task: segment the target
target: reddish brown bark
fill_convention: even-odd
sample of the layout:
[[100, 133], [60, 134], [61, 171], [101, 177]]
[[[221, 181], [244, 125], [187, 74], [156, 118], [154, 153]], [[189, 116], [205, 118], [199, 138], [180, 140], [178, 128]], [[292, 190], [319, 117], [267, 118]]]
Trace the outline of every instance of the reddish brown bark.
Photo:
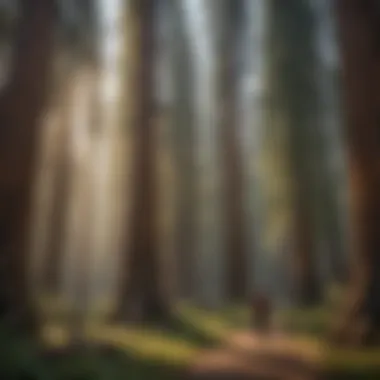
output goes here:
[[136, 57], [134, 81], [134, 114], [135, 140], [133, 190], [133, 198], [131, 220], [130, 251], [125, 253], [129, 260], [129, 274], [124, 273], [121, 286], [122, 296], [117, 314], [118, 319], [131, 319], [139, 321], [162, 319], [166, 313], [166, 299], [161, 295], [159, 280], [157, 221], [157, 205], [156, 200], [157, 192], [155, 156], [157, 151], [156, 146], [154, 128], [154, 92], [154, 77], [155, 45], [154, 41], [155, 29], [155, 0], [134, 0], [131, 5], [132, 9], [136, 36], [134, 43]]
[[22, 0], [21, 5], [22, 15], [20, 21], [19, 31], [14, 52], [10, 82], [0, 100], [0, 242], [1, 266], [0, 307], [0, 316], [17, 324], [26, 325], [32, 318], [30, 292], [30, 287], [28, 283], [28, 239], [29, 231], [28, 226], [31, 207], [31, 193], [33, 183], [35, 156], [39, 133], [40, 120], [42, 116], [49, 80], [50, 65], [53, 48], [53, 34], [55, 14], [54, 1], [50, 0], [38, 0], [31, 2], [27, 0]]
[[379, 126], [380, 96], [380, 9], [377, 0], [335, 0], [335, 9], [337, 18], [342, 58], [344, 91], [346, 114], [346, 127], [348, 147], [350, 191], [351, 235], [352, 258], [350, 288], [347, 294], [347, 302], [335, 336], [338, 341], [350, 344], [359, 344], [380, 343], [380, 174], [380, 131]]

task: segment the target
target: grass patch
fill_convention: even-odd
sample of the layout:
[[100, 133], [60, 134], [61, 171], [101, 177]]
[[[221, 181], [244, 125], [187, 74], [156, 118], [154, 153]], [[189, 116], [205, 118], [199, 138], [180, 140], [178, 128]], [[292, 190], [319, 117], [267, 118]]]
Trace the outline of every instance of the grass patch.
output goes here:
[[[128, 363], [126, 372], [131, 379], [159, 378], [158, 374], [163, 373], [168, 378], [168, 374], [177, 373], [190, 365], [202, 349], [212, 347], [221, 343], [237, 326], [244, 327], [247, 315], [244, 308], [230, 308], [218, 311], [205, 311], [195, 307], [183, 306], [176, 311], [172, 323], [164, 328], [128, 326], [107, 325], [103, 323], [98, 323], [98, 319], [91, 318], [86, 330], [86, 337], [92, 345], [101, 346], [111, 346], [124, 355], [119, 361]], [[62, 324], [56, 313], [49, 312], [50, 316], [54, 315], [53, 322], [47, 325], [44, 330], [44, 338], [51, 348], [55, 349], [66, 346], [70, 341], [70, 328], [66, 325]], [[121, 365], [113, 359], [112, 363], [101, 357], [95, 358], [93, 354], [71, 358], [67, 368], [71, 368], [76, 374], [81, 367], [86, 368], [85, 372], [103, 373], [103, 367], [109, 368], [111, 365], [118, 369]], [[45, 309], [54, 310], [55, 306], [51, 302], [48, 308], [45, 303]], [[61, 372], [60, 366], [56, 371]], [[72, 376], [71, 372], [66, 376]]]
[[200, 335], [207, 340], [215, 343], [219, 343], [235, 329], [242, 326], [242, 324], [238, 323], [239, 319], [244, 312], [244, 308], [234, 309], [226, 309], [215, 311], [207, 311], [191, 306], [182, 306], [178, 312], [178, 318], [182, 321], [183, 325], [189, 327]]
[[[78, 349], [68, 346], [66, 342], [62, 340], [56, 341], [56, 337], [66, 335], [62, 332], [54, 335], [45, 334], [46, 343], [52, 343], [43, 349], [35, 343], [4, 329], [0, 333], [0, 378], [8, 380], [78, 380], [159, 379], [174, 379], [181, 378], [180, 373], [195, 353], [191, 348], [149, 331], [137, 331], [125, 329], [121, 331], [115, 328], [111, 330], [104, 329], [93, 336], [89, 335], [91, 339], [86, 347]], [[59, 329], [50, 327], [49, 332]]]
[[319, 307], [321, 308], [305, 309], [296, 309], [280, 312], [277, 317], [283, 329], [291, 333], [302, 334], [321, 337], [328, 332], [332, 316], [332, 312], [326, 308]]
[[127, 355], [127, 354], [121, 351], [116, 351], [111, 355], [105, 355], [102, 351], [92, 350], [91, 349], [81, 354], [74, 354], [66, 356], [50, 361], [49, 367], [52, 373], [57, 374], [56, 378], [60, 380], [73, 379], [100, 380], [149, 379], [178, 379], [178, 372], [173, 368], [165, 365], [161, 363]]
[[[220, 345], [234, 331], [248, 328], [250, 320], [249, 308], [242, 306], [224, 308], [216, 311], [206, 311], [190, 305], [181, 305], [176, 311], [172, 323], [164, 328], [107, 325], [98, 318], [92, 318], [88, 324], [86, 334], [92, 346], [112, 346], [115, 354], [109, 355], [91, 349], [84, 352], [49, 360], [42, 360], [30, 343], [12, 338], [8, 335], [8, 344], [3, 338], [4, 332], [0, 332], [0, 379], [21, 379], [13, 374], [35, 373], [30, 379], [62, 380], [145, 379], [182, 379], [183, 370], [198, 356], [202, 349]], [[328, 329], [333, 314], [330, 307], [305, 310], [296, 310], [282, 311], [275, 316], [284, 328], [293, 335], [295, 345], [307, 347], [311, 351], [320, 350], [322, 366], [329, 379], [342, 380], [373, 380], [380, 379], [380, 350], [347, 350], [330, 347], [323, 338]], [[56, 325], [50, 324], [45, 328], [45, 337], [52, 347], [63, 347], [70, 342], [70, 328], [62, 325], [61, 311], [67, 306], [50, 303], [48, 308], [45, 303], [45, 309], [51, 310], [50, 318]], [[5, 376], [1, 371], [6, 368]]]
[[340, 380], [375, 380], [380, 379], [380, 348], [374, 349], [364, 349], [360, 350], [335, 348], [326, 346], [323, 356], [323, 364], [325, 372], [333, 379]]
[[[96, 319], [91, 319], [87, 326], [86, 336], [93, 342], [105, 344], [110, 344], [135, 357], [167, 363], [177, 366], [187, 365], [201, 349], [213, 347], [221, 343], [223, 339], [229, 335], [236, 324], [237, 312], [216, 312], [204, 311], [194, 307], [181, 307], [176, 311], [170, 324], [162, 328], [147, 326], [108, 325]], [[44, 328], [44, 337], [51, 347], [57, 347], [67, 345], [70, 339], [70, 329], [68, 324], [63, 324], [55, 319]]]
[[130, 328], [122, 326], [111, 326], [109, 327], [94, 327], [88, 331], [90, 340], [101, 344], [111, 345], [119, 349], [140, 360], [146, 360], [176, 367], [186, 366], [195, 357], [198, 352], [198, 347], [185, 340], [168, 334], [163, 331], [151, 328], [142, 327], [140, 328], [136, 327]]

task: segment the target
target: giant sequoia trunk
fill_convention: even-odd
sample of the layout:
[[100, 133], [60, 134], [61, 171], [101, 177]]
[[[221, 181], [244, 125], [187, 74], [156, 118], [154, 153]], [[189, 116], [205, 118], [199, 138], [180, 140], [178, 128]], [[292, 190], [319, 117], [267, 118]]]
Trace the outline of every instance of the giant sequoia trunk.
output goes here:
[[156, 219], [157, 206], [156, 201], [157, 190], [155, 157], [156, 149], [153, 120], [154, 106], [153, 102], [155, 49], [154, 39], [155, 29], [154, 25], [155, 15], [155, 0], [132, 0], [129, 11], [131, 16], [131, 26], [129, 38], [134, 38], [131, 42], [131, 48], [136, 49], [130, 57], [133, 61], [134, 73], [131, 92], [128, 96], [130, 101], [132, 92], [134, 101], [132, 115], [135, 137], [132, 212], [130, 223], [131, 228], [130, 243], [130, 251], [126, 253], [125, 268], [128, 264], [128, 275], [124, 272], [121, 287], [121, 298], [117, 315], [117, 319], [130, 319], [138, 321], [158, 320], [164, 317], [166, 310], [166, 300], [161, 293], [159, 278], [158, 245]]
[[21, 327], [25, 327], [33, 320], [30, 295], [30, 287], [28, 283], [28, 265], [29, 231], [28, 227], [31, 207], [31, 192], [34, 174], [35, 153], [39, 135], [40, 117], [42, 117], [48, 84], [52, 50], [55, 9], [53, 0], [22, 0], [21, 5], [22, 14], [15, 48], [10, 82], [0, 100], [0, 213], [0, 243], [1, 265], [0, 304], [0, 317], [10, 321]]
[[310, 306], [320, 301], [320, 292], [315, 254], [315, 229], [314, 221], [315, 217], [313, 207], [315, 203], [314, 194], [314, 162], [315, 158], [313, 133], [316, 126], [313, 122], [316, 118], [316, 90], [315, 63], [314, 22], [310, 4], [306, 1], [292, 0], [286, 2], [279, 0], [269, 0], [268, 5], [269, 24], [268, 37], [269, 53], [268, 71], [270, 100], [275, 112], [279, 113], [281, 122], [279, 126], [286, 129], [286, 143], [289, 153], [291, 170], [293, 214], [293, 231], [294, 253], [292, 258], [293, 264], [294, 297], [297, 304], [304, 306]]
[[[330, 278], [333, 283], [342, 284], [347, 283], [347, 257], [345, 254], [346, 249], [345, 230], [343, 219], [342, 207], [340, 203], [340, 199], [344, 194], [346, 182], [342, 164], [343, 162], [341, 132], [338, 126], [340, 118], [340, 106], [338, 103], [341, 82], [337, 67], [332, 68], [325, 63], [325, 67], [322, 72], [324, 84], [322, 87], [323, 95], [321, 102], [324, 109], [325, 116], [322, 120], [326, 123], [319, 138], [320, 154], [318, 158], [321, 163], [321, 169], [317, 176], [321, 186], [317, 188], [319, 194], [321, 218], [320, 223], [322, 235], [325, 240], [329, 266]], [[338, 167], [337, 163], [338, 159], [341, 163]]]
[[189, 298], [194, 295], [195, 289], [194, 277], [195, 265], [195, 230], [196, 216], [195, 212], [196, 202], [196, 189], [195, 142], [194, 129], [193, 86], [192, 81], [194, 80], [189, 41], [186, 35], [184, 19], [178, 0], [173, 0], [170, 4], [172, 8], [173, 36], [173, 69], [175, 89], [175, 99], [173, 123], [174, 144], [176, 149], [177, 181], [178, 195], [176, 227], [176, 245], [178, 268], [179, 296]]
[[379, 41], [380, 9], [378, 1], [372, 0], [335, 0], [335, 7], [340, 35], [346, 112], [346, 127], [348, 143], [349, 175], [351, 196], [350, 200], [352, 249], [351, 286], [348, 292], [346, 307], [336, 333], [339, 341], [353, 344], [380, 343], [380, 175], [379, 167], [380, 159], [379, 115], [380, 109], [380, 45]]
[[337, 205], [337, 201], [334, 196], [331, 189], [324, 189], [323, 204], [321, 206], [325, 208], [324, 212], [326, 213], [323, 220], [324, 233], [327, 243], [327, 253], [329, 256], [329, 263], [331, 274], [331, 278], [334, 283], [341, 284], [345, 284], [347, 281], [347, 265], [344, 253], [344, 246], [343, 242], [344, 236], [339, 219], [339, 212], [341, 211]]
[[63, 254], [63, 249], [65, 238], [65, 232], [67, 216], [67, 211], [69, 203], [70, 151], [70, 138], [70, 124], [71, 120], [70, 105], [69, 99], [71, 98], [73, 85], [68, 75], [68, 70], [66, 69], [63, 75], [68, 83], [60, 84], [63, 88], [63, 92], [60, 88], [61, 92], [59, 111], [60, 115], [57, 134], [56, 132], [54, 142], [55, 143], [54, 162], [55, 169], [54, 173], [52, 193], [52, 202], [49, 221], [50, 225], [47, 246], [47, 256], [45, 265], [44, 278], [44, 286], [46, 291], [55, 293], [59, 290], [61, 261]]
[[235, 0], [227, 0], [218, 5], [221, 9], [221, 16], [219, 32], [219, 76], [218, 81], [220, 99], [221, 143], [221, 150], [224, 161], [224, 200], [226, 229], [227, 283], [227, 296], [232, 301], [241, 301], [247, 294], [247, 247], [243, 195], [242, 149], [239, 143], [239, 132], [237, 116], [238, 83], [237, 56], [238, 27], [242, 18], [242, 2]]

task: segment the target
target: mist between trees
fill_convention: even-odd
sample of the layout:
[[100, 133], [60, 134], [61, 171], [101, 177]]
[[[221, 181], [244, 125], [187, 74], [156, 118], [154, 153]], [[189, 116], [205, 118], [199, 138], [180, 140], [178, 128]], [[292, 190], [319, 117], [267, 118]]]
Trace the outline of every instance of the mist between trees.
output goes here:
[[[313, 355], [313, 363], [322, 364], [324, 376], [346, 374], [346, 362], [336, 365], [345, 348], [354, 350], [352, 362], [360, 361], [358, 376], [363, 376], [380, 359], [380, 245], [379, 100], [379, 38], [380, 8], [375, 0], [181, 0], [5, 1], [0, 2], [0, 67], [2, 91], [0, 105], [0, 328], [32, 343], [31, 351], [44, 363], [52, 352], [52, 329], [68, 339], [59, 361], [106, 347], [112, 352], [149, 347], [158, 331], [165, 345], [174, 337], [184, 341], [187, 365], [212, 340], [219, 348], [232, 347], [236, 339], [258, 339], [260, 317], [271, 326], [263, 339], [276, 345], [282, 339], [308, 353], [315, 341], [334, 350], [329, 357]], [[137, 363], [130, 351], [122, 362], [145, 377], [146, 364]], [[251, 379], [258, 378], [258, 369], [250, 363]], [[295, 342], [300, 333], [308, 343], [299, 347]], [[270, 348], [267, 360], [275, 367], [276, 360]], [[116, 344], [113, 337], [125, 335], [125, 340]], [[204, 372], [222, 371], [219, 365]], [[99, 361], [109, 355], [101, 351]], [[179, 348], [171, 341], [170, 351]], [[262, 354], [265, 341], [256, 351]], [[241, 375], [239, 368], [231, 376]]]

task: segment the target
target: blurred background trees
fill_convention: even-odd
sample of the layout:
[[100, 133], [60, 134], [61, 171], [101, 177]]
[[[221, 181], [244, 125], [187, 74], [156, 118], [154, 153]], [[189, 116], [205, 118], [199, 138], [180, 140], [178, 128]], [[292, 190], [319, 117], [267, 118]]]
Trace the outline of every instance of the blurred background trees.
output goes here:
[[[76, 342], [128, 340], [142, 327], [150, 330], [149, 339], [156, 333], [184, 338], [187, 352], [203, 347], [205, 330], [219, 342], [228, 340], [232, 329], [245, 327], [247, 336], [255, 336], [248, 328], [255, 303], [261, 296], [274, 305], [274, 328], [296, 341], [291, 332], [301, 332], [312, 340], [310, 318], [319, 326], [317, 334], [326, 333], [325, 344], [333, 342], [360, 347], [379, 344], [380, 328], [378, 165], [378, 26], [380, 11], [377, 1], [239, 0], [172, 0], [84, 1], [25, 0], [0, 2], [0, 44], [2, 91], [0, 102], [0, 325], [43, 335], [54, 327], [66, 332]], [[203, 332], [196, 331], [194, 315], [202, 322]]]

